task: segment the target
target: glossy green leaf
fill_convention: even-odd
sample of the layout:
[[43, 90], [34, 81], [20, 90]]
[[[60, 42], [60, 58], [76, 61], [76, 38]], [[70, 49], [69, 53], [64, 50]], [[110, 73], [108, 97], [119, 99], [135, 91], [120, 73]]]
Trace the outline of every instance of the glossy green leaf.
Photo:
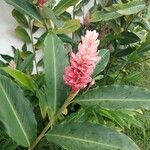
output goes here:
[[142, 44], [138, 50], [139, 54], [140, 53], [148, 52], [150, 49], [150, 33], [148, 33], [146, 37], [146, 39], [144, 43]]
[[20, 64], [19, 70], [21, 71], [25, 71], [29, 66], [33, 65], [34, 54], [30, 54], [30, 55], [26, 57], [24, 61]]
[[23, 27], [19, 26], [17, 26], [15, 30], [16, 36], [22, 40], [22, 41], [27, 43], [31, 43], [31, 40], [27, 32]]
[[71, 38], [65, 34], [58, 34], [58, 36], [64, 43], [68, 43], [72, 45], [76, 42]]
[[48, 106], [47, 106], [46, 93], [45, 95], [44, 91], [37, 89], [36, 91], [36, 95], [39, 101], [39, 105], [41, 112], [42, 117], [45, 118], [47, 113]]
[[137, 50], [141, 53], [142, 53], [150, 51], [150, 43], [143, 43], [139, 49]]
[[63, 77], [65, 67], [68, 65], [67, 51], [64, 48], [62, 41], [53, 33], [49, 33], [46, 38], [44, 44], [44, 65], [45, 77], [47, 88], [47, 95], [48, 105], [51, 112], [51, 114], [55, 113], [67, 96], [67, 86], [64, 84]]
[[63, 27], [62, 28], [54, 29], [53, 32], [57, 34], [68, 34], [74, 32], [78, 29], [79, 29], [81, 25], [80, 24], [80, 20], [74, 19], [75, 20], [70, 20], [64, 23]]
[[136, 0], [129, 2], [129, 3], [116, 6], [114, 6], [115, 11], [117, 8], [117, 12], [122, 15], [128, 15], [135, 14], [143, 10], [144, 10], [145, 6], [145, 4], [143, 0]]
[[43, 10], [44, 16], [45, 18], [49, 18], [54, 24], [56, 27], [62, 27], [63, 26], [63, 22], [60, 20], [58, 20], [54, 13], [50, 8], [46, 7], [44, 7]]
[[126, 45], [140, 41], [140, 39], [135, 33], [131, 32], [123, 32], [122, 34], [121, 32], [121, 37], [118, 39], [121, 45]]
[[110, 0], [97, 0], [98, 2], [101, 6], [103, 8], [106, 6], [109, 1]]
[[13, 58], [13, 57], [8, 55], [2, 54], [0, 54], [0, 55], [5, 61], [10, 62]]
[[20, 88], [9, 79], [3, 76], [0, 76], [0, 119], [3, 123], [6, 128], [7, 133], [13, 140], [17, 142], [18, 145], [21, 145], [25, 147], [29, 146], [35, 139], [36, 135], [36, 128], [37, 130], [36, 121], [34, 115], [33, 110], [29, 102], [25, 97], [23, 94], [23, 93]]
[[28, 22], [25, 16], [18, 11], [14, 9], [12, 12], [12, 15], [21, 26], [28, 28], [29, 26]]
[[83, 9], [81, 8], [88, 4], [90, 0], [84, 0], [82, 1], [78, 4], [77, 5], [74, 10], [75, 12], [81, 9]]
[[107, 108], [116, 109], [123, 109], [121, 108], [127, 109], [125, 108], [132, 109], [137, 109], [141, 108], [150, 109], [150, 90], [149, 90], [142, 88], [131, 86], [115, 85], [111, 85], [113, 86], [107, 86], [101, 87], [94, 89], [90, 90], [87, 92], [76, 98], [75, 102], [76, 102], [84, 106], [94, 106]]
[[129, 47], [125, 49], [121, 49], [117, 50], [116, 54], [114, 55], [117, 57], [123, 57], [128, 55], [135, 51], [137, 49], [134, 47], [130, 47], [129, 45]]
[[22, 13], [23, 14], [29, 15], [31, 18], [35, 18], [34, 19], [39, 21], [42, 22], [42, 18], [39, 12], [33, 4], [27, 0], [5, 0], [6, 2], [7, 3], [15, 7], [15, 9], [16, 9]]
[[[148, 12], [146, 16], [147, 20], [149, 20], [150, 18], [150, 4], [148, 7]], [[148, 4], [148, 1], [147, 2]]]
[[60, 15], [64, 12], [71, 6], [73, 6], [79, 2], [79, 0], [60, 0], [58, 4], [55, 6], [53, 10], [56, 15], [59, 16]]
[[73, 123], [55, 126], [57, 127], [53, 128], [54, 129], [46, 134], [47, 140], [52, 142], [66, 149], [70, 150], [74, 149], [72, 150], [139, 150], [138, 146], [128, 137], [118, 132], [100, 125], [92, 124], [87, 122], [85, 123]]
[[13, 69], [9, 67], [5, 67], [1, 69], [3, 70], [11, 76], [18, 82], [23, 86], [29, 90], [32, 91], [36, 90], [36, 86], [34, 82], [31, 77], [22, 72], [18, 70]]
[[16, 69], [18, 69], [20, 65], [22, 60], [21, 59], [20, 53], [19, 49], [17, 49], [13, 47], [14, 53], [14, 61], [16, 65]]
[[47, 36], [48, 33], [46, 31], [45, 33], [41, 35], [38, 39], [36, 44], [35, 45], [36, 48], [39, 49], [43, 49], [44, 45], [44, 41], [46, 36]]
[[96, 68], [95, 68], [93, 76], [95, 77], [95, 76], [103, 71], [106, 67], [109, 61], [110, 55], [110, 54], [109, 50], [105, 49], [101, 49], [99, 52], [100, 60], [96, 66]]
[[90, 22], [106, 21], [113, 19], [115, 19], [119, 17], [121, 17], [121, 15], [119, 13], [115, 12], [101, 11], [95, 11], [91, 16]]
[[112, 20], [110, 19], [115, 19], [122, 16], [123, 15], [128, 15], [135, 14], [141, 11], [142, 10], [144, 10], [145, 6], [145, 4], [143, 0], [135, 0], [124, 4], [114, 4], [113, 6], [109, 7], [105, 7], [105, 10], [107, 11], [96, 11], [92, 14], [91, 18], [91, 22], [103, 21]]

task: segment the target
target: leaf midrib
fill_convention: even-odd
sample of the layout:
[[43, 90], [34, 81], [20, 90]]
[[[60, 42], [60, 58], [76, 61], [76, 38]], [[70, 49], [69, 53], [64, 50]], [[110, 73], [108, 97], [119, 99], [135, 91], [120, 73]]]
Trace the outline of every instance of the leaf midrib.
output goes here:
[[[111, 98], [110, 99], [104, 99], [102, 98], [102, 99], [88, 99], [88, 98], [87, 99], [76, 99], [77, 102], [80, 102], [80, 101], [83, 102], [83, 101], [87, 101], [88, 102], [88, 101], [92, 101], [93, 102], [93, 101], [123, 101], [123, 100], [126, 100], [126, 103], [127, 101], [134, 101], [134, 102], [138, 102], [142, 100], [142, 103], [143, 101], [149, 101], [150, 102], [150, 99], [142, 99], [142, 98], [141, 99], [133, 98], [132, 99], [130, 98], [129, 100], [128, 98], [117, 99], [117, 98], [116, 99], [111, 99]], [[124, 102], [125, 102], [125, 101]]]
[[53, 107], [55, 113], [56, 110], [56, 106], [57, 96], [56, 89], [57, 91], [57, 86], [56, 81], [57, 83], [56, 78], [57, 73], [56, 64], [56, 58], [55, 60], [56, 57], [54, 48], [55, 44], [54, 42], [54, 38], [52, 36], [52, 44], [53, 56], [53, 60], [54, 64], [53, 69], [54, 69], [53, 73], [54, 79], [54, 102]]
[[24, 136], [25, 136], [26, 142], [27, 140], [28, 145], [30, 145], [30, 142], [28, 137], [23, 127], [21, 122], [20, 121], [18, 116], [17, 113], [9, 100], [9, 98], [6, 93], [4, 88], [3, 88], [2, 84], [0, 84], [2, 91], [4, 94], [11, 109], [20, 127]]
[[56, 134], [50, 134], [50, 136], [55, 137], [63, 138], [66, 139], [79, 141], [87, 143], [100, 145], [108, 147], [113, 148], [119, 149], [120, 147], [115, 146], [102, 143], [90, 140], [87, 140], [75, 137], [71, 136], [68, 136]]

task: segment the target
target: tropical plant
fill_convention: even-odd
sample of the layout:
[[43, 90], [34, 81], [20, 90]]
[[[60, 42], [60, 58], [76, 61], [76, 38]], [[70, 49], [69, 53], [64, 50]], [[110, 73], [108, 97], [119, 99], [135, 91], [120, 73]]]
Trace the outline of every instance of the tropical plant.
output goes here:
[[[139, 150], [139, 148], [132, 139], [120, 132], [126, 128], [130, 129], [131, 125], [143, 128], [142, 124], [134, 117], [136, 111], [140, 109], [150, 109], [150, 90], [139, 87], [121, 84], [125, 83], [121, 76], [125, 72], [129, 72], [131, 67], [140, 62], [149, 59], [145, 54], [150, 49], [149, 44], [149, 28], [148, 11], [149, 3], [141, 0], [128, 1], [126, 0], [118, 1], [100, 0], [94, 1], [94, 5], [84, 19], [83, 25], [75, 16], [84, 15], [83, 7], [88, 4], [89, 0], [60, 0], [57, 5], [53, 0], [4, 0], [15, 7], [12, 13], [18, 24], [15, 30], [17, 36], [23, 41], [23, 45], [21, 49], [12, 47], [15, 56], [1, 55], [5, 61], [0, 62], [0, 130], [0, 142], [3, 150], [23, 149], [34, 150], [32, 149], [42, 150], [46, 149], [55, 150], [63, 149], [74, 150]], [[39, 49], [43, 50], [44, 57], [38, 60], [36, 54]], [[73, 15], [65, 11], [73, 5]], [[35, 37], [39, 29], [42, 29], [40, 37]], [[139, 36], [134, 33], [139, 30]], [[72, 38], [67, 34], [72, 33]], [[142, 34], [141, 39], [138, 37]], [[28, 50], [32, 47], [32, 51]], [[142, 39], [146, 36], [146, 39]]]

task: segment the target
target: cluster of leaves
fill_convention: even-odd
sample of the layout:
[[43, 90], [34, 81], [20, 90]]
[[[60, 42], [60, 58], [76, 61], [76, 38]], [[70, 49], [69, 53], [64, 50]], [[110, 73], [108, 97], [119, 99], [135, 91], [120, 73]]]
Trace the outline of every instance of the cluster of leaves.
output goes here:
[[[74, 17], [84, 15], [84, 6], [88, 4], [89, 0], [61, 0], [56, 5], [54, 1], [50, 0], [42, 6], [38, 6], [37, 2], [30, 0], [4, 0], [9, 4], [13, 5], [15, 9], [11, 13], [18, 23], [18, 25], [15, 30], [17, 36], [24, 42], [21, 50], [13, 47], [14, 57], [6, 55], [0, 55], [6, 62], [0, 61], [0, 105], [0, 119], [2, 123], [0, 127], [0, 141], [3, 149], [27, 149], [31, 150], [35, 148], [40, 150], [45, 149], [57, 150], [62, 149], [89, 150], [93, 149], [97, 150], [104, 149], [139, 150], [138, 146], [127, 136], [119, 132], [125, 129], [130, 129], [132, 124], [143, 129], [142, 124], [134, 118], [136, 109], [150, 109], [150, 91], [145, 89], [132, 86], [124, 86], [123, 84], [138, 80], [135, 65], [148, 59], [146, 54], [150, 49], [150, 37], [149, 33], [150, 27], [149, 18], [150, 12], [148, 11], [149, 3], [142, 0], [127, 1], [129, 0], [116, 1], [102, 0], [94, 0], [90, 13], [87, 27]], [[86, 29], [91, 30], [97, 30], [100, 34], [99, 38], [100, 40], [99, 52], [101, 59], [96, 68], [92, 78], [96, 81], [95, 88], [91, 89], [87, 88], [76, 95], [72, 93], [69, 96], [69, 88], [63, 83], [63, 75], [65, 67], [69, 64], [68, 59], [68, 51], [72, 48], [75, 52], [81, 36]], [[36, 60], [36, 54], [39, 49], [43, 49], [44, 57], [40, 60]], [[73, 5], [73, 15], [65, 11]], [[16, 64], [15, 69], [9, 67], [11, 60]], [[40, 37], [36, 37], [37, 32], [41, 29], [42, 34]], [[73, 33], [72, 39], [66, 34]], [[42, 65], [43, 71], [38, 70]], [[35, 67], [35, 75], [33, 70]]]

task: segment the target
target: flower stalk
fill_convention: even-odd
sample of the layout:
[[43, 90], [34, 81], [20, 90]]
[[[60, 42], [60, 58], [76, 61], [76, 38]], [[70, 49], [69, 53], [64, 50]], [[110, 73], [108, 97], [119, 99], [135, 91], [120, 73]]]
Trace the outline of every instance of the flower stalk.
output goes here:
[[74, 93], [72, 91], [67, 98], [62, 106], [54, 116], [55, 117], [52, 117], [50, 121], [43, 130], [37, 138], [33, 144], [33, 145], [30, 146], [28, 150], [33, 150], [39, 142], [45, 135], [47, 131], [51, 128], [52, 129], [55, 124], [64, 110], [64, 109], [68, 108], [67, 107], [74, 98], [75, 98], [79, 91], [78, 91]]

